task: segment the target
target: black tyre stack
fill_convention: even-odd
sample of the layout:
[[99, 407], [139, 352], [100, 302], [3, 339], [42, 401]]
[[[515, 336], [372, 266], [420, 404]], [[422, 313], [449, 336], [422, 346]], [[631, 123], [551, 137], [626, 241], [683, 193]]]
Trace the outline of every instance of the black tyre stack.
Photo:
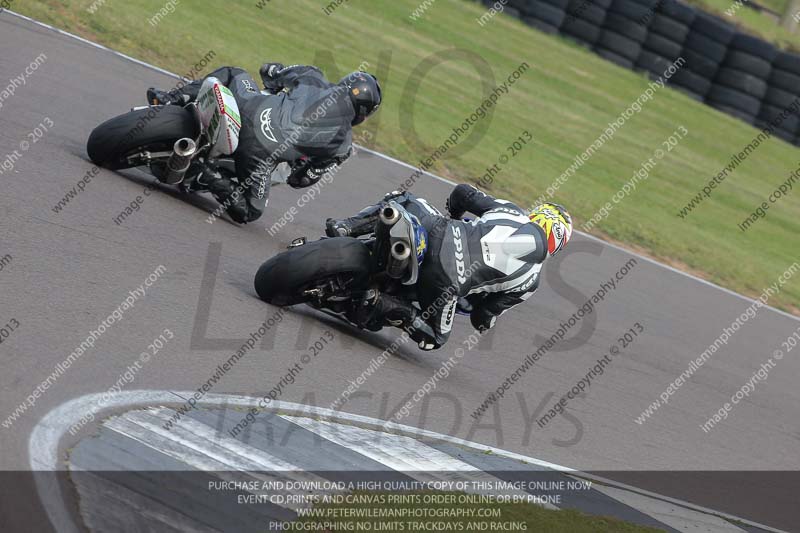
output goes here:
[[800, 147], [800, 127], [799, 125], [796, 134], [797, 132], [797, 135], [794, 141], [794, 144], [799, 147]]
[[[527, 0], [510, 0], [505, 6], [503, 12], [508, 15], [521, 19], [525, 16], [524, 11], [527, 6], [528, 2]], [[497, 0], [483, 0], [483, 4], [488, 7], [494, 6]]]
[[697, 11], [684, 45], [681, 55], [685, 61], [684, 65], [672, 78], [674, 85], [681, 89], [690, 96], [702, 101], [709, 92], [720, 65], [726, 56], [727, 48], [735, 34], [734, 28], [720, 19], [701, 11]]
[[[600, 56], [626, 68], [646, 71], [654, 78], [662, 77], [673, 63], [678, 67], [669, 79], [670, 84], [696, 99], [761, 128], [766, 127], [795, 102], [800, 108], [800, 55], [778, 51], [772, 44], [742, 33], [720, 18], [696, 9], [678, 0], [508, 0], [503, 11], [544, 32], [564, 35], [592, 48]], [[794, 112], [775, 127], [774, 135], [800, 146], [800, 112]], [[479, 0], [487, 7], [496, 7], [496, 0]]]
[[711, 106], [737, 117], [750, 124], [754, 124], [761, 108], [761, 102], [767, 91], [767, 84], [772, 68], [772, 63], [777, 55], [777, 50], [773, 45], [755, 37], [737, 32], [730, 43], [725, 58], [715, 77], [713, 85], [707, 96], [707, 101]]
[[[765, 127], [778, 118], [784, 110], [788, 111], [800, 105], [800, 62], [800, 55], [783, 52], [778, 52], [772, 64], [772, 70], [767, 81], [767, 88], [756, 124], [760, 127]], [[798, 138], [800, 134], [800, 117], [797, 113], [793, 113], [781, 121], [780, 120], [773, 133], [786, 141], [800, 145]]]
[[569, 0], [517, 0], [514, 2], [519, 8], [524, 22], [547, 33], [555, 34], [558, 33], [566, 17], [566, 11]]
[[647, 38], [649, 21], [653, 16], [658, 0], [612, 0], [603, 24], [603, 29], [595, 45], [595, 52], [606, 59], [626, 68], [633, 69], [635, 64], [639, 57], [643, 44]]
[[589, 47], [595, 46], [603, 30], [603, 24], [612, 0], [570, 0], [567, 8], [566, 16], [560, 32], [565, 35]]
[[685, 42], [689, 34], [691, 26], [696, 16], [695, 9], [685, 4], [680, 3], [675, 0], [663, 0], [659, 3], [656, 11], [652, 16], [647, 37], [643, 44], [643, 48], [636, 63], [636, 68], [647, 72], [653, 77], [657, 78], [662, 76], [665, 72], [680, 56]]

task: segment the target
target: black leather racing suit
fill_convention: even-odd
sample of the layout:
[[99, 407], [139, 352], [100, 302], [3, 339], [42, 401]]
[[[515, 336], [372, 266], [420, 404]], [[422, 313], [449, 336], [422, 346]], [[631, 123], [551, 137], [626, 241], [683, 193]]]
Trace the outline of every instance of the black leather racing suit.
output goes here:
[[[242, 121], [238, 147], [234, 155], [238, 187], [227, 176], [209, 182], [208, 187], [235, 222], [244, 223], [258, 219], [265, 209], [268, 199], [271, 175], [278, 163], [285, 162], [292, 164], [304, 159], [303, 172], [310, 168], [318, 170], [316, 179], [302, 181], [302, 187], [314, 184], [331, 165], [340, 164], [350, 155], [352, 147], [352, 123], [355, 111], [346, 90], [327, 81], [319, 69], [309, 66], [292, 66], [281, 70], [264, 83], [277, 94], [263, 94], [254, 79], [243, 69], [234, 67], [221, 67], [208, 75], [219, 79], [234, 94]], [[184, 86], [178, 93], [188, 95], [190, 102], [197, 97], [202, 79]], [[290, 185], [296, 186], [291, 178]]]
[[[494, 198], [469, 185], [457, 185], [449, 197], [448, 208], [453, 219], [446, 218], [426, 201], [408, 193], [392, 198], [418, 217], [428, 233], [428, 246], [425, 258], [420, 270], [417, 291], [422, 316], [429, 315], [424, 325], [418, 323], [411, 329], [412, 337], [424, 349], [436, 349], [445, 344], [450, 334], [458, 298], [466, 297], [473, 306], [470, 317], [473, 327], [481, 331], [491, 328], [501, 314], [530, 297], [538, 287], [540, 270], [547, 255], [547, 246], [544, 232], [538, 225], [531, 223], [525, 211], [511, 202]], [[460, 220], [465, 211], [480, 217], [467, 222]]]

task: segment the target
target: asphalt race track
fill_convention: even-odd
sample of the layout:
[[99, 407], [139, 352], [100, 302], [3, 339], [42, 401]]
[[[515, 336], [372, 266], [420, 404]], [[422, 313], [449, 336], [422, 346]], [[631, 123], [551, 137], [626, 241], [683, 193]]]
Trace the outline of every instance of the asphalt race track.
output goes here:
[[[0, 177], [0, 257], [13, 257], [0, 271], [0, 326], [13, 320], [20, 325], [0, 344], [0, 421], [7, 418], [56, 367], [161, 264], [166, 270], [128, 311], [10, 427], [0, 427], [0, 471], [29, 471], [28, 438], [37, 421], [56, 406], [84, 394], [106, 391], [167, 327], [175, 336], [138, 374], [128, 389], [197, 390], [261, 323], [277, 311], [257, 300], [251, 281], [262, 260], [282, 250], [295, 236], [317, 237], [327, 217], [349, 215], [404, 182], [414, 171], [400, 163], [362, 151], [275, 237], [267, 232], [303, 194], [285, 187], [273, 187], [267, 212], [258, 222], [241, 227], [223, 218], [209, 225], [207, 218], [216, 205], [210, 198], [188, 198], [159, 190], [145, 197], [142, 190], [154, 179], [139, 171], [101, 171], [57, 214], [52, 208], [94, 167], [85, 154], [85, 140], [97, 124], [143, 102], [147, 86], [173, 87], [176, 80], [147, 67], [4, 13], [0, 15], [0, 81], [18, 75], [42, 52], [47, 59], [0, 109], [0, 163], [17, 149], [21, 155]], [[577, 236], [557, 266], [548, 264], [541, 289], [533, 299], [502, 317], [494, 333], [472, 349], [426, 399], [415, 406], [403, 422], [571, 467], [585, 470], [778, 528], [798, 530], [797, 473], [800, 469], [799, 350], [788, 354], [725, 421], [707, 433], [700, 428], [767, 361], [800, 324], [797, 319], [771, 309], [760, 310], [644, 424], [633, 420], [751, 304], [748, 300], [593, 239]], [[268, 392], [315, 341], [330, 331], [334, 339], [279, 397], [285, 401], [328, 407], [398, 335], [396, 331], [360, 334], [324, 316], [300, 308], [291, 310], [258, 349], [243, 359], [214, 386], [213, 392], [260, 396]], [[385, 420], [419, 389], [472, 332], [466, 317], [459, 317], [448, 347], [428, 354], [406, 345], [373, 374], [341, 410]], [[505, 397], [476, 423], [470, 414], [548, 337], [627, 263], [629, 271], [598, 305], [507, 392]], [[580, 380], [637, 321], [645, 329], [567, 411], [541, 429], [534, 421]], [[451, 185], [424, 175], [411, 190], [442, 208]], [[53, 126], [23, 152], [19, 144], [45, 120]], [[119, 225], [112, 221], [140, 194], [141, 207]], [[5, 508], [2, 519], [24, 520]], [[682, 471], [728, 471], [689, 476]]]

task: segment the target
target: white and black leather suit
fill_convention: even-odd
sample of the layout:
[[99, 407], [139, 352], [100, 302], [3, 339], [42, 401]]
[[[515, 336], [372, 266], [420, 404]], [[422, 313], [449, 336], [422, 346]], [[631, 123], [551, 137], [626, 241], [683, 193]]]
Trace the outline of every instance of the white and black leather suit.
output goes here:
[[[402, 205], [418, 218], [428, 232], [428, 246], [418, 279], [417, 294], [422, 313], [427, 310], [430, 318], [423, 323], [418, 314], [410, 331], [413, 339], [424, 349], [435, 349], [444, 345], [449, 338], [459, 298], [466, 298], [472, 306], [470, 315], [472, 326], [481, 331], [491, 328], [501, 314], [529, 298], [538, 287], [541, 268], [547, 256], [547, 244], [543, 229], [531, 222], [526, 211], [511, 202], [494, 198], [470, 185], [462, 184], [453, 189], [448, 201], [449, 219], [426, 201], [406, 192], [399, 196], [386, 196]], [[466, 211], [479, 217], [469, 221], [461, 220]]]

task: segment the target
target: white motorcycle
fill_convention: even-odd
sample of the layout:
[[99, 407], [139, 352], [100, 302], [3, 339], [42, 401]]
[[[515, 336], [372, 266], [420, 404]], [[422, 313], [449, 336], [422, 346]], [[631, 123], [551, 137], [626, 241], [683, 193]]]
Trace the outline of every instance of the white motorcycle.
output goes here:
[[[235, 176], [235, 165], [232, 155], [238, 147], [241, 122], [238, 106], [232, 92], [216, 78], [208, 77], [202, 84], [196, 101], [185, 106], [171, 105], [157, 105], [137, 107], [127, 113], [108, 120], [94, 129], [88, 139], [87, 152], [91, 160], [98, 166], [115, 170], [143, 166], [147, 166], [152, 174], [163, 183], [182, 186], [185, 191], [199, 192], [205, 189], [195, 178], [207, 170], [213, 172], [224, 170]], [[272, 174], [272, 183], [284, 183], [291, 169], [283, 162]]]

